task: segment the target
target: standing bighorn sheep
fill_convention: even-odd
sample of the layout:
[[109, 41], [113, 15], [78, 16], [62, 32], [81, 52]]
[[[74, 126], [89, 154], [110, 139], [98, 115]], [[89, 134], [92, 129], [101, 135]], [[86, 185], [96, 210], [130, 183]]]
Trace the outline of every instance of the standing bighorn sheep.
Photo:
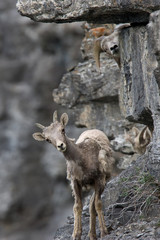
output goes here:
[[82, 198], [81, 193], [83, 187], [93, 187], [95, 191], [90, 201], [90, 225], [89, 236], [90, 240], [96, 240], [96, 213], [98, 216], [101, 233], [101, 237], [107, 234], [107, 230], [102, 209], [101, 195], [104, 189], [106, 182], [110, 177], [112, 173], [112, 168], [114, 164], [114, 160], [112, 157], [112, 151], [110, 147], [109, 141], [106, 135], [101, 131], [96, 129], [92, 130], [87, 130], [81, 134], [76, 142], [72, 139], [68, 138], [65, 133], [65, 127], [68, 121], [68, 115], [64, 112], [60, 118], [60, 123], [57, 119], [57, 112], [55, 111], [53, 115], [53, 122], [47, 127], [42, 126], [41, 124], [37, 124], [38, 127], [42, 129], [42, 133], [38, 132], [33, 134], [34, 139], [39, 141], [43, 141], [45, 140], [54, 145], [57, 149], [59, 151], [63, 153], [66, 159], [67, 165], [67, 178], [71, 181], [71, 185], [75, 201], [73, 209], [74, 213], [74, 230], [72, 236], [74, 240], [81, 240], [82, 228], [81, 218], [82, 214]]
[[107, 36], [102, 36], [96, 39], [94, 45], [93, 53], [97, 68], [100, 69], [100, 54], [101, 52], [105, 52], [110, 56], [115, 59], [120, 69], [120, 61], [119, 44], [119, 35], [122, 29], [130, 26], [130, 24], [128, 23], [125, 24], [120, 24], [115, 27], [114, 32]]
[[147, 126], [145, 127], [141, 130], [137, 129], [139, 128], [133, 127], [129, 133], [125, 133], [125, 139], [131, 143], [135, 151], [136, 152], [140, 154], [144, 154], [146, 150], [147, 145], [150, 143], [152, 136], [152, 134], [148, 127]]

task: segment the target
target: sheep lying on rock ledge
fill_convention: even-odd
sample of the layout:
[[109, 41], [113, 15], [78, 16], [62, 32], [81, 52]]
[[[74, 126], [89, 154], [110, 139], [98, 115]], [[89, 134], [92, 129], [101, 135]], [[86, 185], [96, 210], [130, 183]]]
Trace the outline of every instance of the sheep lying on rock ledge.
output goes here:
[[60, 119], [60, 123], [57, 119], [57, 112], [55, 111], [53, 115], [53, 122], [47, 127], [42, 126], [40, 123], [36, 125], [42, 129], [42, 133], [38, 132], [33, 134], [34, 139], [39, 141], [43, 141], [45, 140], [54, 145], [57, 149], [59, 151], [63, 153], [66, 159], [67, 163], [67, 178], [71, 181], [71, 185], [73, 193], [75, 200], [74, 209], [73, 207], [74, 215], [74, 230], [72, 235], [74, 240], [81, 240], [82, 228], [81, 218], [82, 214], [82, 188], [93, 187], [95, 191], [92, 196], [90, 202], [90, 227], [89, 236], [90, 240], [96, 240], [96, 213], [98, 216], [100, 229], [101, 231], [101, 237], [104, 237], [107, 233], [107, 229], [105, 225], [104, 217], [102, 209], [101, 195], [104, 189], [107, 179], [108, 181], [113, 173], [114, 164], [114, 160], [112, 157], [112, 152], [109, 141], [107, 137], [102, 131], [95, 129], [86, 131], [82, 133], [76, 142], [72, 139], [68, 138], [65, 133], [65, 127], [68, 121], [68, 115], [65, 113], [63, 113]]

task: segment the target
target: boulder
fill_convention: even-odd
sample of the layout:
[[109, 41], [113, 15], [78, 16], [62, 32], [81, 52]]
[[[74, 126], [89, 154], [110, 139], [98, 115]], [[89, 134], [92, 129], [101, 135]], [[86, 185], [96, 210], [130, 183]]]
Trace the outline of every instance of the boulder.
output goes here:
[[66, 22], [81, 21], [85, 21], [97, 23], [114, 23], [139, 22], [137, 23], [144, 22], [148, 22], [150, 13], [159, 9], [160, 9], [159, 0], [146, 1], [144, 0], [138, 1], [140, 0], [127, 0], [123, 1], [113, 0], [107, 1], [109, 0], [95, 0], [93, 4], [93, 0], [84, 1], [78, 0], [80, 1], [73, 1], [69, 0], [59, 1], [51, 0], [47, 1], [25, 0], [18, 0], [17, 5], [18, 10], [21, 14], [29, 17], [35, 21], [48, 22], [54, 22], [61, 23]]

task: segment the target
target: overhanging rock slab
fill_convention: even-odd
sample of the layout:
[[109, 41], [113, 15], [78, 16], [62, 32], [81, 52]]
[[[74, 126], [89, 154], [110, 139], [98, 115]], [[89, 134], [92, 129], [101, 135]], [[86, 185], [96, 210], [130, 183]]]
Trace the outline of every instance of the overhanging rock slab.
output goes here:
[[35, 21], [42, 22], [54, 22], [59, 23], [79, 21], [86, 21], [96, 23], [119, 23], [128, 22], [137, 23], [148, 22], [150, 13], [160, 9], [160, 0], [99, 0], [54, 0], [17, 0], [17, 8], [21, 15], [29, 17]]

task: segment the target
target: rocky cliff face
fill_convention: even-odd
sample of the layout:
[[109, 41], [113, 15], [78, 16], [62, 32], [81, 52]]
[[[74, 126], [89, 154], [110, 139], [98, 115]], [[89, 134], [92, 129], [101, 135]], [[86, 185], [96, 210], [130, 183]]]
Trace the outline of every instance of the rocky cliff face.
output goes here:
[[74, 115], [75, 121], [75, 126], [80, 127], [95, 128], [103, 130], [107, 135], [111, 141], [114, 150], [121, 152], [120, 156], [122, 161], [120, 165], [123, 166], [127, 165], [131, 162], [133, 151], [131, 144], [126, 142], [124, 138], [124, 131], [130, 129], [133, 125], [122, 116], [119, 104], [120, 75], [120, 71], [115, 61], [104, 54], [102, 54], [101, 59], [101, 72], [97, 71], [93, 57], [93, 44], [95, 39], [91, 33], [90, 35], [90, 27], [92, 26], [87, 25], [87, 32], [85, 29], [86, 24], [83, 25], [85, 36], [82, 41], [81, 49], [83, 61], [64, 75], [58, 88], [53, 90], [53, 99], [56, 103], [66, 107], [72, 109], [72, 118]]
[[142, 1], [136, 0], [126, 0], [122, 1], [114, 0], [95, 0], [93, 4], [92, 0], [85, 1], [79, 0], [81, 1], [73, 1], [69, 0], [59, 1], [52, 0], [48, 1], [44, 1], [28, 0], [30, 1], [24, 0], [19, 0], [17, 4], [18, 9], [21, 14], [29, 17], [36, 21], [52, 22], [52, 21], [61, 23], [62, 22], [85, 21], [96, 23], [94, 22], [101, 23], [111, 23], [134, 22], [148, 22], [150, 13], [159, 9], [159, 0], [153, 0], [149, 1], [141, 0]]
[[[154, 128], [153, 138], [153, 142], [149, 147], [146, 154], [144, 163], [145, 171], [149, 170], [150, 174], [159, 180], [159, 151], [160, 153], [159, 128], [160, 123], [159, 114], [159, 82], [160, 78], [159, 69], [159, 46], [160, 34], [159, 36], [160, 23], [159, 19], [160, 15], [160, 11], [157, 11], [151, 14], [149, 24], [134, 24], [129, 28], [123, 30], [120, 36], [121, 62], [122, 66], [119, 74], [112, 77], [110, 73], [113, 69], [114, 74], [119, 71], [114, 69], [115, 63], [110, 60], [109, 64], [107, 57], [104, 55], [101, 71], [98, 75], [97, 71], [96, 72], [93, 58], [89, 57], [91, 54], [87, 57], [86, 72], [92, 71], [91, 72], [88, 82], [92, 81], [92, 94], [90, 94], [90, 86], [88, 92], [83, 94], [78, 95], [79, 91], [73, 91], [79, 96], [76, 98], [75, 105], [70, 106], [75, 110], [77, 118], [77, 124], [80, 125], [90, 127], [97, 127], [104, 130], [110, 138], [115, 138], [116, 134], [121, 134], [122, 129], [129, 127], [121, 114], [127, 119], [132, 122], [141, 123], [147, 125], [152, 129]], [[120, 227], [117, 233], [116, 229], [119, 225], [125, 225], [130, 218], [129, 215], [132, 214], [128, 212], [123, 215], [124, 218], [128, 219], [126, 222], [115, 224], [115, 231], [104, 239], [118, 239], [118, 235], [120, 234], [122, 239], [135, 239], [140, 233], [143, 239], [147, 239], [148, 235], [143, 234], [137, 230], [133, 235], [130, 231], [126, 235]], [[81, 85], [83, 90], [84, 79], [87, 81], [87, 79], [83, 65], [82, 64], [69, 73], [72, 79], [76, 79], [68, 85], [71, 92], [72, 90], [72, 85], [77, 87], [76, 80]], [[119, 191], [119, 181], [124, 178], [123, 173], [118, 180], [114, 182], [114, 194], [108, 185], [109, 190], [109, 195], [113, 197], [114, 204], [118, 201], [121, 194]], [[151, 207], [154, 213], [151, 218], [154, 231], [149, 230], [150, 232], [150, 238], [157, 239], [157, 220], [153, 220], [155, 218], [159, 216], [158, 211], [156, 214], [156, 208]], [[62, 104], [67, 104], [67, 95], [61, 100], [58, 95], [62, 96], [61, 91], [62, 81], [59, 88], [53, 92], [54, 100]], [[61, 239], [61, 235], [67, 239], [69, 235], [68, 231], [70, 222], [69, 221], [67, 230], [62, 229], [56, 234], [55, 239]], [[111, 221], [108, 215], [108, 211], [113, 203], [107, 201], [108, 195], [105, 191], [104, 202], [107, 202], [105, 211], [107, 215], [106, 220]], [[118, 95], [118, 89], [120, 88], [118, 101], [116, 102], [112, 98], [112, 91], [106, 91], [109, 89], [116, 90]], [[146, 222], [139, 222], [139, 226], [141, 226], [145, 233], [147, 224]], [[85, 227], [82, 239], [84, 239], [89, 229]], [[84, 221], [83, 225], [86, 226], [87, 219], [84, 211], [83, 221]], [[94, 91], [95, 86], [94, 81], [101, 86]], [[130, 171], [125, 177], [129, 177], [133, 169], [130, 169]], [[109, 79], [109, 84], [114, 84], [115, 88], [107, 85]], [[114, 109], [112, 114], [108, 109]], [[127, 225], [128, 229], [133, 227], [131, 225]], [[105, 80], [102, 85], [101, 77]], [[83, 96], [87, 94], [88, 100]], [[118, 196], [115, 200], [115, 193]], [[151, 213], [147, 214], [148, 219]], [[98, 91], [102, 88], [104, 91]], [[136, 219], [135, 215], [132, 220]], [[104, 108], [107, 104], [108, 108]], [[99, 93], [103, 95], [98, 96]], [[109, 94], [110, 98], [106, 95]], [[94, 74], [97, 74], [96, 78]], [[83, 66], [83, 71], [81, 70]]]
[[151, 15], [149, 24], [144, 26], [136, 26], [129, 29], [124, 33], [122, 31], [121, 40], [121, 51], [122, 61], [123, 65], [121, 78], [123, 83], [121, 86], [121, 108], [126, 118], [130, 119], [131, 121], [140, 122], [145, 124], [155, 129], [153, 137], [153, 144], [150, 151], [148, 158], [148, 162], [150, 171], [158, 178], [160, 177], [158, 167], [160, 159], [159, 158], [159, 149], [160, 151], [159, 143], [159, 125], [160, 121], [159, 116], [159, 108], [160, 104], [159, 93], [159, 83], [160, 79], [159, 64], [159, 41], [160, 37], [159, 33], [160, 25], [160, 11], [153, 12]]
[[118, 97], [119, 81], [120, 73], [118, 68], [114, 60], [107, 58], [103, 55], [101, 73], [98, 72], [95, 65], [95, 61], [93, 59], [93, 37], [87, 36], [83, 40], [81, 50], [84, 54], [85, 60], [69, 72], [63, 76], [62, 80], [58, 88], [53, 91], [53, 97], [55, 102], [73, 109], [75, 114], [76, 120], [76, 125], [78, 126], [90, 128], [98, 128], [104, 130], [110, 138], [113, 138], [116, 132], [121, 129], [121, 132], [125, 121], [122, 119], [118, 103]]
[[[65, 162], [62, 156], [55, 151], [51, 146], [38, 144], [33, 140], [32, 135], [37, 130], [35, 126], [35, 122], [40, 122], [47, 125], [52, 119], [52, 114], [53, 110], [58, 108], [62, 112], [61, 108], [52, 102], [52, 93], [53, 89], [58, 87], [60, 80], [66, 69], [75, 65], [81, 58], [79, 52], [80, 45], [83, 32], [79, 24], [63, 25], [35, 23], [26, 18], [22, 18], [17, 12], [16, 7], [16, 1], [8, 0], [4, 2], [0, 1], [0, 132], [0, 223], [0, 239], [6, 238], [9, 239], [44, 239], [45, 226], [48, 227], [45, 233], [45, 236], [50, 234], [49, 224], [52, 220], [52, 227], [51, 231], [54, 232], [57, 227], [56, 225], [62, 222], [65, 216], [61, 217], [59, 212], [66, 202], [67, 206], [63, 211], [64, 215], [68, 215], [72, 200], [69, 187], [66, 181]], [[40, 232], [36, 229], [43, 228]], [[77, 130], [73, 130], [77, 135]]]
[[[102, 57], [102, 62], [101, 73], [97, 72], [91, 51], [92, 48], [93, 38], [86, 36], [82, 45], [82, 49], [84, 60], [64, 75], [58, 88], [53, 91], [54, 102], [73, 109], [77, 126], [83, 126], [91, 128], [96, 127], [105, 131], [111, 140], [122, 134], [125, 129], [130, 128], [130, 124], [124, 117], [130, 121], [146, 124], [152, 129], [154, 128], [152, 143], [148, 146], [146, 154], [139, 158], [135, 164], [124, 172], [117, 178], [107, 186], [109, 190], [105, 190], [103, 198], [105, 206], [106, 219], [111, 230], [111, 234], [104, 239], [124, 239], [135, 239], [142, 236], [142, 239], [147, 239], [148, 235], [142, 233], [149, 230], [150, 238], [155, 239], [159, 238], [158, 212], [159, 204], [158, 196], [159, 192], [157, 185], [159, 181], [160, 173], [160, 159], [159, 155], [160, 149], [160, 130], [159, 97], [160, 69], [160, 5], [159, 1], [108, 1], [87, 1], [33, 1], [19, 0], [17, 4], [18, 9], [21, 14], [27, 16], [36, 21], [49, 22], [63, 22], [80, 21], [84, 20], [95, 23], [111, 23], [132, 22], [131, 27], [123, 30], [120, 36], [120, 46], [121, 70], [119, 71], [115, 62], [104, 55]], [[69, 224], [57, 232], [55, 239], [70, 239], [73, 222], [73, 218], [69, 218]], [[82, 239], [85, 239], [88, 231], [88, 205], [86, 204], [83, 215], [84, 234]], [[129, 229], [135, 229], [137, 219], [139, 219], [139, 224], [144, 230], [140, 230], [133, 234]], [[150, 229], [147, 230], [146, 217], [150, 217]], [[138, 196], [138, 189], [142, 190], [141, 198], [132, 196]], [[120, 227], [126, 223], [126, 233]], [[129, 225], [129, 220], [134, 223]], [[144, 216], [144, 222], [140, 221]], [[147, 205], [151, 201], [152, 204]]]

